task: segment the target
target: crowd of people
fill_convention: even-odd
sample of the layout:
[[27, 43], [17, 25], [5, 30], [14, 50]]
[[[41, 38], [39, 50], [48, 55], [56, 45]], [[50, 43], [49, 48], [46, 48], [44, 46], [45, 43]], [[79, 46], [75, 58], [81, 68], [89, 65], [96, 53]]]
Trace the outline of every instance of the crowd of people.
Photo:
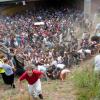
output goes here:
[[[0, 74], [1, 72], [5, 83], [10, 85], [15, 88], [14, 81], [14, 74], [20, 76], [20, 81], [26, 79], [30, 85], [29, 86], [29, 90], [32, 94], [31, 88], [33, 88], [37, 86], [36, 83], [33, 87], [32, 83], [33, 84], [38, 80], [38, 81], [37, 84], [40, 84], [40, 80], [39, 79], [42, 73], [44, 75], [46, 80], [48, 80], [48, 76], [51, 79], [58, 79], [56, 78], [63, 80], [65, 79], [66, 73], [70, 73], [70, 68], [75, 65], [79, 65], [80, 61], [84, 59], [89, 55], [89, 56], [94, 52], [95, 46], [97, 43], [97, 41], [90, 41], [90, 32], [92, 28], [92, 23], [88, 18], [84, 19], [84, 16], [82, 11], [78, 10], [65, 8], [61, 9], [55, 9], [52, 8], [44, 10], [44, 9], [36, 11], [37, 12], [29, 11], [27, 10], [26, 12], [22, 14], [18, 14], [11, 16], [0, 16], [0, 42], [1, 42], [0, 46], [0, 50], [7, 56], [4, 59], [2, 53], [0, 57], [1, 61], [2, 59], [3, 58], [3, 62], [4, 63], [0, 62]], [[83, 32], [82, 38], [79, 40], [77, 36], [77, 34], [81, 33], [83, 28], [86, 32]], [[27, 68], [27, 71], [25, 71], [25, 66], [30, 66], [39, 71], [34, 71], [30, 72], [31, 68]], [[7, 83], [6, 80], [5, 82], [6, 78], [5, 76], [9, 76], [11, 77], [13, 81], [9, 81], [12, 83]], [[37, 90], [36, 88], [35, 95], [39, 95], [40, 98], [43, 99], [41, 92], [37, 94]], [[34, 76], [36, 73], [36, 78], [34, 79], [32, 75], [33, 72]], [[37, 22], [42, 22], [42, 24], [40, 24], [36, 25]], [[29, 80], [31, 79], [27, 76], [31, 76], [32, 81]], [[41, 91], [41, 84], [40, 87], [38, 87]]]

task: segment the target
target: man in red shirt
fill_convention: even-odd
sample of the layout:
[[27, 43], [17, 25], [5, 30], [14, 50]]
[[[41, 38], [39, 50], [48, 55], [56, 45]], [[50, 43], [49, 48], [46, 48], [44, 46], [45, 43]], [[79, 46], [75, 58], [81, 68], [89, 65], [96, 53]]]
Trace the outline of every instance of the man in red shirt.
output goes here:
[[19, 80], [20, 90], [23, 91], [22, 84], [22, 80], [26, 80], [28, 83], [29, 94], [35, 99], [37, 99], [39, 95], [40, 100], [41, 99], [43, 99], [41, 88], [41, 83], [40, 78], [43, 73], [39, 71], [35, 70], [33, 70], [31, 66], [27, 67], [26, 66], [26, 71], [20, 76]]

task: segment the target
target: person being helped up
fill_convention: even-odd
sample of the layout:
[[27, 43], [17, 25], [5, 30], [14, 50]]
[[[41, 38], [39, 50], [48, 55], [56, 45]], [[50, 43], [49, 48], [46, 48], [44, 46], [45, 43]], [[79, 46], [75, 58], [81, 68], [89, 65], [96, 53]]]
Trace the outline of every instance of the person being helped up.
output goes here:
[[[4, 57], [3, 53], [2, 55], [0, 51], [0, 64], [4, 64], [3, 57], [4, 59]], [[2, 68], [0, 68], [0, 73], [2, 76], [4, 72], [5, 74], [5, 70]]]
[[26, 67], [26, 71], [19, 77], [19, 87], [21, 92], [23, 92], [22, 84], [22, 80], [26, 80], [28, 82], [28, 86], [29, 94], [33, 97], [33, 100], [35, 99], [36, 100], [37, 100], [38, 96], [40, 99], [43, 99], [43, 97], [41, 89], [41, 84], [40, 77], [41, 77], [43, 73], [37, 70], [33, 70], [32, 66], [30, 65]]
[[4, 63], [0, 63], [0, 68], [3, 68], [5, 72], [3, 74], [2, 72], [2, 77], [5, 84], [10, 85], [11, 85], [11, 87], [15, 88], [14, 81], [14, 74], [13, 70], [14, 68], [13, 67], [9, 65], [9, 60], [8, 59], [4, 59]]

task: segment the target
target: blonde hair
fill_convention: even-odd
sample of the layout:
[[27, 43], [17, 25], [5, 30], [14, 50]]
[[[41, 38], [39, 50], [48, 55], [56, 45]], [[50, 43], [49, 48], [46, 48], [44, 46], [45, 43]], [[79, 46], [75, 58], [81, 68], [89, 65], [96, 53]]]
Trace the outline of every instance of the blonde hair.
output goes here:
[[32, 64], [27, 64], [29, 65], [25, 66], [25, 70], [32, 70], [36, 67]]

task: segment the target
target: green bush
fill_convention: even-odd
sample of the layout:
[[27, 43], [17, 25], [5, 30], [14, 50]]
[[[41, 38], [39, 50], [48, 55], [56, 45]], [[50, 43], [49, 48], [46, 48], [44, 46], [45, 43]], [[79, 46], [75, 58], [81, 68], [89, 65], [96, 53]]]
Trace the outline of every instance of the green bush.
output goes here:
[[98, 98], [100, 100], [100, 95], [99, 97], [100, 93], [100, 79], [96, 77], [96, 75], [92, 73], [94, 72], [87, 70], [89, 69], [84, 69], [80, 71], [77, 70], [73, 75], [73, 81], [77, 91], [78, 96], [77, 94], [77, 100], [95, 100], [95, 98]]

